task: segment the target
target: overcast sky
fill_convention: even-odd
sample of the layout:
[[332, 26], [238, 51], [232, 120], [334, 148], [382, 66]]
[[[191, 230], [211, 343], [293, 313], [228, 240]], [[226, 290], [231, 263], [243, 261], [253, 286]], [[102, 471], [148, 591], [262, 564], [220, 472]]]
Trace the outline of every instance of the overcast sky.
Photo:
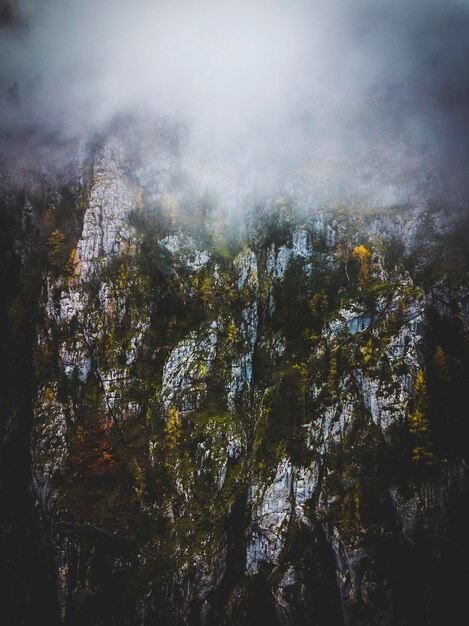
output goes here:
[[[20, 0], [13, 2], [0, 1], [0, 33], [2, 132], [33, 127], [50, 130], [68, 138], [82, 135], [109, 122], [116, 114], [138, 109], [190, 121], [202, 149], [216, 152], [235, 144], [238, 150], [272, 161], [272, 166], [300, 168], [331, 156], [343, 161], [358, 151], [366, 153], [380, 145], [391, 146], [402, 140], [422, 153], [431, 152], [439, 163], [464, 169], [469, 162], [469, 0], [133, 0]], [[18, 84], [18, 101], [13, 85]]]

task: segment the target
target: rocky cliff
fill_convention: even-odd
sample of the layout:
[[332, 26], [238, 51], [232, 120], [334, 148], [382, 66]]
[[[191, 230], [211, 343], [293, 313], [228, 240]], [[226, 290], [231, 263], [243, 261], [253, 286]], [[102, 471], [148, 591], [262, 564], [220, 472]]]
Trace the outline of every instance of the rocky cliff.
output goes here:
[[10, 623], [33, 623], [39, 613], [51, 624], [255, 624], [301, 625], [444, 624], [463, 606], [464, 576], [467, 572], [467, 401], [469, 300], [468, 281], [468, 228], [464, 213], [442, 194], [429, 199], [403, 181], [375, 190], [372, 206], [330, 204], [313, 193], [304, 179], [278, 195], [259, 200], [248, 186], [235, 189], [227, 205], [186, 177], [179, 153], [182, 129], [158, 124], [139, 129], [118, 125], [88, 144], [73, 148], [73, 158], [62, 168], [2, 176], [5, 245], [3, 259], [4, 431], [2, 435], [2, 497], [9, 505], [3, 526], [14, 593]]

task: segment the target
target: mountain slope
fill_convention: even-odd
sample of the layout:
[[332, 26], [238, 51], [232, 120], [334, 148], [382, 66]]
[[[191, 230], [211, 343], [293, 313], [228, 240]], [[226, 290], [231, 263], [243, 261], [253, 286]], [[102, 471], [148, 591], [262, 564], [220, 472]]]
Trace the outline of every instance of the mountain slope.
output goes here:
[[[468, 353], [467, 226], [463, 213], [416, 199], [407, 188], [396, 191], [403, 204], [364, 209], [309, 202], [303, 188], [255, 203], [244, 188], [229, 210], [185, 179], [178, 153], [179, 129], [158, 126], [150, 137], [119, 128], [79, 151], [73, 164], [56, 175], [41, 173], [25, 182], [4, 179], [4, 204], [12, 243], [5, 259], [5, 283], [12, 283], [4, 312], [10, 323], [1, 344], [16, 354], [14, 367], [7, 361], [7, 386], [14, 397], [4, 406], [10, 418], [3, 445], [4, 463], [26, 473], [17, 483], [10, 531], [35, 535], [22, 557], [25, 564], [38, 552], [50, 623], [56, 610], [65, 624], [382, 624], [443, 624], [461, 604], [467, 542], [462, 504], [467, 493], [467, 426], [465, 416]], [[158, 145], [149, 159], [145, 141]]]

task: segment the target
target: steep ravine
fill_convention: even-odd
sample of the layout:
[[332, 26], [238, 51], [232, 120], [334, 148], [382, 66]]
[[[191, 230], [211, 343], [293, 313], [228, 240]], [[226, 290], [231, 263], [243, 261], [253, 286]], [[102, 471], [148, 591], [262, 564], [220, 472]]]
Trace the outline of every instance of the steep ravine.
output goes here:
[[307, 179], [289, 194], [248, 202], [246, 189], [226, 212], [215, 195], [201, 194], [182, 172], [178, 152], [179, 130], [155, 128], [153, 137], [116, 128], [91, 146], [82, 146], [75, 161], [58, 175], [36, 173], [25, 180], [3, 178], [2, 197], [8, 237], [3, 255], [4, 311], [3, 337], [6, 428], [2, 437], [2, 496], [8, 515], [2, 526], [11, 550], [7, 560], [16, 592], [8, 623], [56, 623], [84, 625], [243, 625], [264, 623], [293, 626], [448, 624], [464, 603], [463, 583], [467, 570], [467, 465], [466, 382], [469, 369], [468, 227], [463, 212], [416, 198], [399, 188], [403, 206], [336, 207], [310, 197]]

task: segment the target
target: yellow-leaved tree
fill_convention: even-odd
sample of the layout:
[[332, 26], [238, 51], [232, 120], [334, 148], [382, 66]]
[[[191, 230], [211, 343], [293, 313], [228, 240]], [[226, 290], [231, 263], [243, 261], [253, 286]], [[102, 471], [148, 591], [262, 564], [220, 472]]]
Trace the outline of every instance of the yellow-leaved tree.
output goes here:
[[229, 343], [233, 343], [236, 339], [237, 335], [237, 328], [235, 322], [231, 320], [227, 328], [227, 340]]
[[427, 405], [427, 389], [423, 371], [419, 370], [415, 381], [413, 390], [414, 394], [413, 403], [413, 410], [409, 411], [408, 418], [410, 432], [415, 436], [415, 444], [413, 450], [413, 460], [430, 466], [434, 461], [434, 456], [432, 448], [429, 423], [426, 415]]
[[81, 264], [79, 255], [77, 249], [73, 248], [70, 254], [67, 266], [67, 273], [69, 278], [77, 277], [80, 273], [80, 266]]
[[50, 234], [47, 240], [47, 254], [49, 265], [52, 269], [56, 271], [61, 269], [64, 258], [66, 247], [65, 235], [59, 230], [55, 229]]
[[367, 278], [369, 273], [371, 258], [371, 252], [362, 245], [360, 245], [355, 247], [352, 253], [352, 257], [360, 262], [360, 276], [363, 278]]
[[182, 428], [182, 422], [178, 411], [175, 406], [171, 406], [168, 411], [165, 429], [166, 441], [168, 447], [170, 451], [174, 451], [178, 449], [181, 440]]

